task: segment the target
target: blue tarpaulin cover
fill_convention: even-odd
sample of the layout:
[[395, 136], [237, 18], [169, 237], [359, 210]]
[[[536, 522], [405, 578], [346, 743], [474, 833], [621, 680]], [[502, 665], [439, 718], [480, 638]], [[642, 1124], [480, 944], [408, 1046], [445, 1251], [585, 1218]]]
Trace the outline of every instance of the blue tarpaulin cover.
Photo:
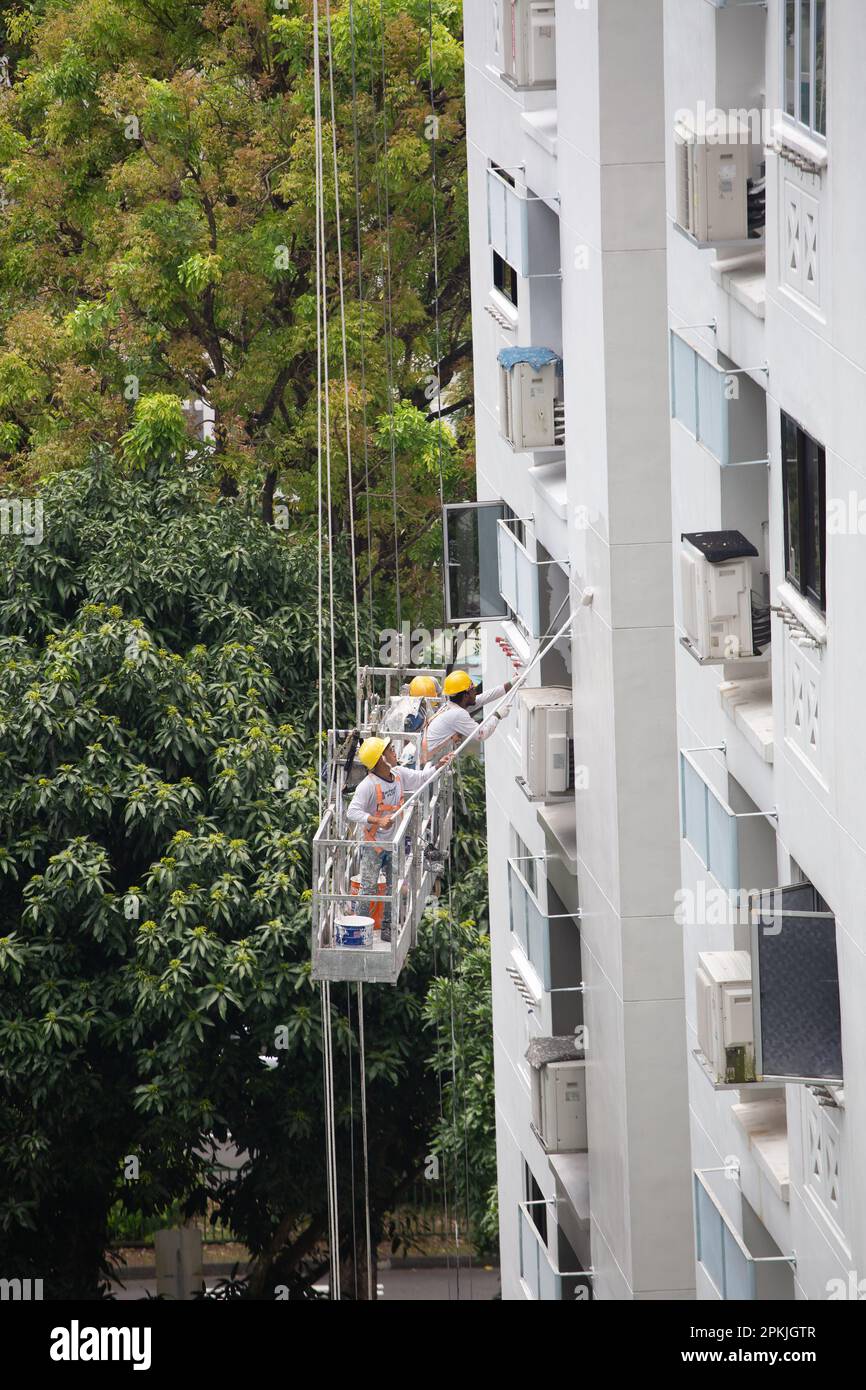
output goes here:
[[554, 361], [561, 368], [561, 357], [551, 349], [540, 347], [524, 347], [516, 346], [501, 349], [496, 357], [500, 365], [510, 370], [519, 363], [527, 363], [536, 371]]

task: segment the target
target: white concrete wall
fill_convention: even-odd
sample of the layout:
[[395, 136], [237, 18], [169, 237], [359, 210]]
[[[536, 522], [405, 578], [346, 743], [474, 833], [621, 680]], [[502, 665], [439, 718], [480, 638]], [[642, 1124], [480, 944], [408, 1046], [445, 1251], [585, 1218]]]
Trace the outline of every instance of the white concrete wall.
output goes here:
[[[809, 1164], [808, 1123], [821, 1113], [807, 1087], [786, 1087], [791, 1187], [788, 1204], [768, 1192], [760, 1169], [730, 1113], [738, 1093], [715, 1093], [690, 1058], [690, 1099], [693, 1167], [714, 1167], [733, 1154], [741, 1161], [741, 1186], [782, 1251], [796, 1253], [798, 1297], [827, 1298], [827, 1281], [866, 1268], [866, 1215], [862, 1180], [866, 1083], [862, 1066], [866, 1028], [861, 991], [866, 983], [862, 903], [866, 884], [866, 811], [862, 791], [866, 769], [861, 694], [866, 677], [861, 596], [866, 582], [866, 543], [863, 536], [829, 536], [827, 541], [828, 639], [821, 653], [807, 653], [820, 684], [818, 769], [796, 750], [786, 720], [786, 688], [796, 650], [775, 620], [772, 662], [775, 740], [773, 769], [755, 770], [755, 784], [778, 810], [779, 882], [789, 881], [791, 855], [837, 914], [846, 1108], [824, 1113], [839, 1149], [838, 1203], [832, 1214], [816, 1195]], [[770, 580], [774, 603], [784, 572], [779, 410], [789, 413], [827, 449], [826, 497], [866, 496], [863, 419], [866, 408], [863, 271], [860, 242], [866, 199], [857, 134], [862, 127], [866, 97], [860, 77], [866, 52], [866, 8], [849, 0], [828, 6], [828, 164], [819, 178], [804, 176], [771, 151], [768, 155], [766, 294], [765, 321], [738, 306], [711, 276], [714, 252], [697, 250], [673, 231], [668, 238], [668, 292], [671, 324], [719, 323], [718, 344], [744, 368], [769, 364], [767, 399], [770, 452], [767, 513], [770, 523]], [[733, 102], [735, 48], [723, 17], [703, 0], [664, 0], [667, 128], [676, 109]], [[675, 422], [671, 425], [672, 532], [723, 526], [725, 482], [717, 465]], [[731, 737], [731, 724], [721, 710], [717, 687], [724, 674], [719, 668], [702, 669], [680, 650], [676, 673], [680, 747], [715, 745]], [[817, 202], [819, 217], [819, 303], [810, 303], [786, 286], [782, 254], [787, 184], [803, 188]], [[742, 69], [754, 86], [755, 22], [765, 29], [765, 87], [768, 106], [779, 107], [780, 0], [771, 0], [743, 32]], [[697, 952], [733, 946], [731, 929], [698, 925], [683, 932], [689, 1050], [696, 1047], [694, 981]], [[706, 871], [689, 846], [682, 843], [682, 886], [694, 889]], [[701, 765], [724, 796], [730, 761], [712, 752]], [[675, 205], [670, 139], [667, 187], [669, 224]], [[704, 1280], [699, 1280], [699, 1296], [714, 1296]]]
[[[690, 1297], [693, 1290], [682, 956], [672, 905], [679, 880], [666, 327], [665, 131], [661, 0], [609, 0], [584, 10], [564, 2], [557, 5], [557, 92], [524, 94], [511, 92], [488, 67], [487, 4], [465, 5], [470, 214], [479, 498], [503, 498], [519, 517], [537, 517], [533, 530], [551, 554], [569, 561], [575, 595], [592, 586], [596, 601], [578, 615], [573, 638], [576, 762], [589, 770], [589, 787], [577, 795], [581, 929], [587, 1022], [592, 1253], [597, 1298]], [[506, 864], [511, 823], [535, 854], [546, 849], [534, 808], [515, 789], [516, 757], [503, 729], [487, 762], [497, 1115], [504, 1297], [523, 1297], [517, 1274], [517, 1212], [524, 1157], [547, 1196], [554, 1193], [547, 1161], [529, 1128], [529, 1096], [521, 1060], [526, 1044], [527, 1012], [504, 969], [511, 963]], [[561, 287], [561, 322], [548, 281], [520, 282], [519, 327], [506, 337], [483, 310], [491, 300], [485, 173], [488, 158], [505, 167], [524, 165], [527, 185], [539, 196], [559, 192]], [[560, 348], [565, 362], [567, 515], [556, 519], [529, 456], [513, 454], [498, 435], [496, 353], [500, 346], [538, 341]], [[556, 158], [528, 136], [521, 114], [556, 104]], [[542, 1001], [528, 1027], [544, 1030], [546, 1005]]]

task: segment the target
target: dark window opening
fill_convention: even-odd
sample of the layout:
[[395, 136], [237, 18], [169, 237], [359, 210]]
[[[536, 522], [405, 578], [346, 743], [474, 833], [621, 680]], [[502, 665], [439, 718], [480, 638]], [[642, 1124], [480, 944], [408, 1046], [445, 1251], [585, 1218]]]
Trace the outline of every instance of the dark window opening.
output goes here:
[[785, 557], [786, 578], [801, 593], [815, 603], [822, 613], [826, 610], [826, 529], [825, 450], [793, 420], [782, 413], [782, 439]]
[[516, 270], [512, 267], [497, 252], [493, 251], [493, 279], [494, 287], [516, 308], [518, 304], [518, 278]]
[[536, 1181], [527, 1162], [524, 1159], [524, 1169], [526, 1200], [528, 1204], [528, 1211], [531, 1219], [543, 1243], [547, 1246], [547, 1206], [544, 1200], [544, 1195], [539, 1185]]

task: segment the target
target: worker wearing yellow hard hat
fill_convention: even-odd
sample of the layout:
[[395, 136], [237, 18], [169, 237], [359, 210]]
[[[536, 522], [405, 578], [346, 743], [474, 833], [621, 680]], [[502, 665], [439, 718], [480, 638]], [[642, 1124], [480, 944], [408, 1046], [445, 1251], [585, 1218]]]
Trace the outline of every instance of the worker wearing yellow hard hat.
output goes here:
[[[391, 893], [394, 828], [405, 799], [431, 779], [437, 769], [432, 762], [422, 772], [398, 765], [397, 752], [391, 739], [386, 736], [370, 736], [361, 743], [357, 757], [368, 773], [356, 790], [347, 811], [348, 820], [363, 828], [365, 843], [361, 856], [359, 893], [353, 904], [356, 911], [366, 918], [370, 915], [370, 895], [376, 891], [381, 872], [385, 878], [385, 898], [382, 922], [381, 940], [386, 943], [391, 941]], [[448, 758], [439, 758], [440, 764]]]
[[408, 694], [413, 697], [432, 698], [438, 698], [440, 693], [436, 680], [431, 675], [420, 675], [413, 678], [409, 685]]
[[430, 720], [425, 732], [422, 754], [424, 763], [434, 762], [444, 753], [452, 751], [470, 737], [482, 742], [492, 734], [502, 716], [498, 711], [479, 725], [474, 721], [469, 711], [500, 699], [513, 687], [510, 681], [487, 692], [476, 686], [467, 671], [458, 669], [449, 673], [444, 680], [443, 693], [446, 699], [441, 708]]

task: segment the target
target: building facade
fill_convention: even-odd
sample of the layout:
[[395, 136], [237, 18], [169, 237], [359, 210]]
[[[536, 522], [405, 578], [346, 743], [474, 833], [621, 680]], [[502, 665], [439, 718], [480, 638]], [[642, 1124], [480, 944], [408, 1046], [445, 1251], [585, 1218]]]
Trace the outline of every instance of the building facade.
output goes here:
[[858, 736], [858, 579], [866, 517], [857, 423], [866, 406], [861, 304], [866, 290], [854, 240], [866, 191], [851, 152], [864, 94], [854, 75], [866, 49], [866, 10], [853, 0], [470, 0], [464, 7], [477, 452], [477, 506], [447, 509], [450, 617], [485, 619], [488, 683], [515, 677], [544, 649], [511, 716], [487, 746], [487, 798], [503, 1298], [838, 1298], [857, 1281], [866, 1230], [856, 1159], [862, 1083], [858, 1078], [864, 940], [858, 907], [865, 878], [864, 740]]

